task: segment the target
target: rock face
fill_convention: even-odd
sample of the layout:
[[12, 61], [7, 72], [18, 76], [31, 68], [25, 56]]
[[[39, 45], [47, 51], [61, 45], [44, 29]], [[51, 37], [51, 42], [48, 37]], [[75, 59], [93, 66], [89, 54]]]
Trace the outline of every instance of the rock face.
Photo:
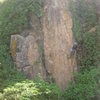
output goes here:
[[[69, 0], [44, 0], [44, 8], [42, 24], [41, 25], [41, 21], [34, 15], [28, 15], [30, 16], [29, 25], [30, 26], [28, 30], [24, 30], [21, 34], [13, 35], [11, 37], [11, 55], [16, 65], [18, 70], [24, 73], [28, 78], [32, 78], [37, 77], [37, 76], [40, 72], [40, 75], [44, 78], [48, 80], [52, 75], [56, 82], [63, 90], [67, 88], [66, 87], [68, 83], [73, 77], [72, 78], [72, 73], [77, 70], [77, 66], [76, 62], [75, 55], [71, 55], [72, 50], [74, 42], [75, 42], [73, 38], [72, 27], [73, 25], [71, 15], [68, 8], [68, 2]], [[100, 0], [84, 0], [88, 3], [94, 4], [98, 14], [100, 14]], [[79, 1], [77, 0], [71, 0], [77, 3]], [[95, 31], [95, 28], [94, 28], [89, 31]]]
[[75, 54], [72, 56], [70, 56], [72, 47], [74, 43], [72, 29], [72, 19], [70, 13], [68, 9], [68, 4], [67, 0], [46, 0], [44, 4], [44, 10], [42, 24], [40, 22], [37, 18], [36, 16], [32, 15], [31, 16], [29, 24], [30, 28], [21, 33], [17, 35], [12, 35], [11, 38], [11, 55], [16, 65], [18, 70], [24, 73], [28, 78], [33, 78], [38, 76], [39, 72], [41, 76], [46, 79], [50, 81], [50, 78], [52, 75], [58, 85], [64, 90], [66, 87], [70, 79], [71, 81], [72, 77], [72, 73], [77, 70], [76, 66], [77, 66], [75, 58]]
[[46, 0], [45, 6], [44, 9], [43, 27], [44, 37], [44, 48], [45, 60], [46, 66], [48, 70], [48, 74], [49, 73], [53, 74], [53, 76], [57, 84], [63, 89], [65, 89], [70, 79], [71, 80], [72, 78], [72, 73], [76, 68], [76, 62], [74, 57], [69, 57], [71, 49], [73, 45], [74, 40], [73, 42], [72, 25], [72, 19], [70, 13], [67, 8], [68, 8], [68, 4], [67, 0]]
[[39, 74], [44, 77], [45, 77], [45, 71], [42, 65], [41, 59], [39, 57], [38, 46], [36, 42], [34, 37], [31, 35], [27, 35], [29, 36], [25, 37], [18, 35], [12, 35], [11, 38], [11, 54], [14, 60], [18, 70], [24, 72], [25, 74], [28, 78], [32, 78], [37, 77], [38, 73]]

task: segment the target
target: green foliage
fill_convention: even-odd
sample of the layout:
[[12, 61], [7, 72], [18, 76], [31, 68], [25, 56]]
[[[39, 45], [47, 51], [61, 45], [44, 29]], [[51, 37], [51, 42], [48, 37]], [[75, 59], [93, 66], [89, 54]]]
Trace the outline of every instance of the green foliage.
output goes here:
[[4, 94], [0, 93], [0, 100], [3, 100], [3, 95]]
[[92, 26], [93, 28], [96, 24], [97, 20], [96, 12], [95, 9], [94, 9], [92, 4], [89, 4], [83, 0], [77, 0], [77, 2], [73, 2], [71, 1], [69, 2], [71, 13], [72, 11], [73, 26], [73, 32], [75, 37], [77, 41], [80, 41], [81, 40], [83, 35], [85, 32], [90, 30]]
[[28, 27], [29, 17], [30, 17], [29, 14], [34, 13], [39, 19], [42, 15], [42, 1], [40, 0], [6, 0], [0, 7], [0, 34], [1, 36], [0, 36], [2, 40], [2, 36], [5, 39], [4, 42], [7, 38], [8, 41], [9, 35], [19, 33], [24, 29]]
[[28, 80], [24, 80], [26, 81], [19, 82], [15, 84], [12, 86], [5, 88], [2, 96], [3, 99], [12, 100], [61, 100], [61, 93], [59, 88], [54, 84], [50, 84], [46, 82], [42, 81], [44, 80], [39, 80], [36, 82], [35, 82]]
[[70, 2], [70, 9], [72, 13], [73, 23], [73, 31], [75, 38], [78, 42], [78, 47], [79, 45], [78, 49], [79, 49], [77, 56], [79, 66], [78, 64], [79, 67], [80, 65], [80, 69], [81, 71], [88, 70], [89, 70], [94, 67], [93, 66], [97, 67], [99, 65], [100, 51], [100, 45], [99, 47], [100, 37], [99, 39], [100, 35], [99, 32], [97, 28], [98, 25], [96, 12], [94, 8], [93, 9], [93, 4], [90, 4], [86, 2], [83, 0], [78, 0], [78, 2]]
[[[3, 73], [2, 74], [0, 88], [1, 93], [3, 89], [9, 86], [11, 86], [17, 82], [20, 82], [25, 80], [26, 78], [23, 74], [17, 71], [15, 70], [17, 69], [14, 69], [10, 70], [12, 69], [8, 70], [10, 69], [7, 70]], [[4, 71], [3, 69], [2, 71]], [[6, 68], [5, 67], [5, 69], [6, 69]], [[7, 73], [7, 74], [6, 75], [6, 73]], [[4, 76], [3, 77], [3, 75], [4, 75]]]
[[11, 84], [11, 83], [24, 80], [25, 79], [24, 75], [20, 74], [22, 73], [16, 72], [18, 71], [14, 68], [15, 66], [12, 61], [12, 59], [9, 52], [10, 52], [10, 36], [13, 34], [17, 34], [23, 31], [23, 29], [25, 29], [29, 27], [29, 18], [31, 13], [33, 13], [40, 19], [42, 15], [42, 0], [5, 0], [4, 2], [0, 4], [0, 90], [1, 92], [3, 88], [8, 85], [7, 82]]
[[75, 80], [71, 82], [71, 83], [66, 91], [64, 97], [65, 95], [65, 100], [91, 100], [95, 95], [96, 91], [98, 88], [98, 86], [96, 78], [99, 74], [100, 76], [100, 69], [94, 69], [90, 71], [85, 71], [83, 74], [79, 73], [76, 74], [74, 78]]
[[78, 43], [77, 60], [79, 68], [79, 73], [76, 74], [73, 81], [69, 84], [68, 89], [66, 91], [65, 96], [65, 100], [92, 100], [96, 95], [100, 89], [100, 87], [98, 83], [100, 79], [98, 77], [100, 73], [100, 69], [97, 67], [100, 65], [99, 61], [100, 55], [100, 31], [99, 29], [100, 25], [98, 23], [95, 9], [94, 9], [92, 4], [89, 4], [83, 0], [78, 0], [78, 2], [71, 2], [71, 9], [73, 21], [73, 32], [76, 39]]
[[[33, 13], [40, 19], [41, 19], [42, 13], [42, 0], [5, 0], [5, 2], [1, 4], [0, 5], [0, 92], [3, 92], [1, 93], [0, 94], [0, 100], [38, 100], [61, 100], [61, 94], [60, 90], [56, 85], [52, 83], [50, 84], [42, 80], [38, 79], [39, 80], [34, 82], [29, 80], [28, 79], [27, 81], [25, 76], [16, 70], [15, 65], [14, 65], [9, 53], [10, 49], [10, 36], [14, 34], [19, 34], [25, 29], [29, 27], [29, 22], [30, 14]], [[36, 65], [40, 62], [36, 61]], [[15, 51], [14, 52], [15, 54]]]
[[[80, 66], [81, 71], [83, 71], [87, 69], [87, 70], [91, 70], [91, 68], [95, 67], [93, 66], [97, 67], [99, 64], [100, 52], [100, 48], [99, 44], [100, 38], [99, 39], [100, 35], [98, 32], [93, 32], [95, 33], [91, 32], [93, 33], [89, 32], [84, 35], [83, 36], [83, 40], [81, 45], [82, 47], [82, 52], [81, 50], [82, 54], [81, 53], [82, 58], [80, 60], [80, 64], [81, 68]], [[80, 56], [79, 54], [78, 56]]]

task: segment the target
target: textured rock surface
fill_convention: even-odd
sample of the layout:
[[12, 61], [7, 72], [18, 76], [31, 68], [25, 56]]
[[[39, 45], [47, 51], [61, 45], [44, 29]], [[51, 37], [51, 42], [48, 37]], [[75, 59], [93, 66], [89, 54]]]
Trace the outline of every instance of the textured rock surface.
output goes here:
[[[12, 36], [11, 37], [11, 52], [13, 52], [16, 54], [13, 54], [15, 63], [16, 63], [17, 67], [17, 69], [23, 72], [24, 72], [27, 77], [31, 78], [35, 77], [40, 73], [41, 76], [45, 77], [45, 71], [41, 63], [42, 63], [40, 58], [39, 57], [38, 46], [36, 42], [34, 37], [31, 35], [27, 35], [29, 36], [25, 37], [18, 35], [14, 35]], [[12, 46], [15, 45], [16, 42], [16, 46]]]
[[70, 13], [67, 8], [68, 4], [67, 0], [46, 0], [46, 1], [44, 9], [43, 27], [44, 35], [44, 46], [46, 66], [48, 68], [48, 72], [53, 74], [54, 77], [57, 84], [63, 89], [65, 89], [70, 79], [71, 81], [72, 77], [72, 72], [75, 70], [76, 66], [76, 62], [74, 57], [71, 58], [69, 57], [71, 48], [72, 48], [73, 43], [72, 28], [72, 19], [70, 15]]
[[21, 50], [24, 39], [22, 36], [18, 35], [12, 35], [11, 38], [11, 46], [10, 44], [11, 51], [11, 55], [15, 60], [16, 52], [20, 52]]
[[72, 73], [76, 70], [77, 63], [76, 65], [75, 55], [74, 55], [71, 57], [70, 58], [71, 49], [74, 43], [73, 39], [72, 28], [72, 19], [70, 13], [68, 9], [68, 4], [67, 0], [46, 0], [44, 6], [43, 18], [43, 22], [41, 25], [41, 21], [37, 18], [37, 16], [31, 14], [29, 25], [29, 28], [25, 30], [21, 33], [18, 35], [12, 35], [11, 38], [11, 54], [13, 58], [15, 63], [16, 63], [17, 67], [18, 70], [24, 72], [27, 77], [32, 78], [36, 77], [38, 74], [39, 72], [42, 77], [47, 79], [49, 82], [52, 74], [57, 84], [64, 90], [66, 87], [70, 79], [71, 81], [72, 77]]

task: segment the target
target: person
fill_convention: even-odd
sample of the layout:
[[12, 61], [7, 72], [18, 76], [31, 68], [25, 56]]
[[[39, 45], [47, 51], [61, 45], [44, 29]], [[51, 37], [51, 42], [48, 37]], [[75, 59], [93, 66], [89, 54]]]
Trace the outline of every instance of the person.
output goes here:
[[71, 49], [70, 56], [70, 57], [74, 56], [75, 52], [76, 53], [78, 45], [77, 42], [74, 42], [74, 43]]

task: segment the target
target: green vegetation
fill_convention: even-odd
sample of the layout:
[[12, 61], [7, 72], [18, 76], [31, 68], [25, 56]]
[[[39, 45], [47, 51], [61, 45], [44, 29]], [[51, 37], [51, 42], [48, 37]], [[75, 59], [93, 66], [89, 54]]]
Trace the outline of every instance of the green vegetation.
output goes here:
[[90, 100], [95, 97], [96, 92], [98, 88], [98, 82], [97, 78], [99, 74], [100, 76], [100, 68], [99, 70], [97, 69], [93, 69], [90, 71], [84, 71], [84, 73], [77, 73], [74, 78], [74, 81], [71, 82], [65, 93], [65, 96], [66, 100]]
[[28, 80], [24, 80], [26, 81], [20, 82], [15, 84], [10, 87], [5, 88], [3, 92], [3, 94], [1, 94], [1, 98], [9, 100], [61, 100], [61, 93], [58, 87], [54, 84], [50, 84], [46, 82], [42, 81], [44, 80], [39, 79], [39, 80], [35, 82]]
[[[10, 55], [10, 47], [9, 49], [10, 41], [10, 36], [13, 34], [20, 34], [23, 30], [28, 28], [29, 26], [29, 18], [31, 13], [34, 13], [41, 21], [42, 13], [42, 0], [5, 0], [5, 2], [1, 3], [0, 6], [0, 93], [0, 100], [52, 100], [90, 100], [94, 98], [99, 94], [100, 90], [99, 82], [100, 78], [99, 77], [100, 73], [100, 69], [98, 66], [100, 65], [99, 61], [100, 55], [100, 29], [99, 31], [100, 24], [98, 20], [96, 15], [95, 10], [92, 6], [84, 2], [84, 0], [78, 0], [79, 2], [78, 3], [74, 2], [73, 4], [71, 1], [70, 7], [72, 12], [74, 25], [73, 26], [73, 32], [76, 39], [78, 43], [78, 50], [77, 57], [79, 69], [79, 72], [74, 74], [74, 80], [70, 82], [70, 84], [66, 90], [65, 93], [62, 93], [58, 87], [55, 84], [51, 83], [51, 84], [44, 81], [39, 78], [38, 80], [27, 80], [25, 76], [21, 73], [17, 71]], [[40, 62], [36, 61], [36, 65], [40, 64], [38, 63]], [[41, 49], [40, 47], [39, 50]]]
[[[83, 36], [83, 40], [81, 42], [83, 43], [81, 44], [82, 48], [81, 54], [82, 58], [80, 60], [80, 67], [81, 65], [80, 70], [82, 71], [86, 70], [90, 70], [94, 68], [99, 66], [100, 51], [100, 46], [99, 45], [100, 39], [100, 35], [98, 31], [97, 30], [94, 32], [88, 32], [84, 35]], [[79, 54], [78, 57], [80, 56]]]
[[1, 3], [5, 1], [4, 0], [0, 0]]
[[23, 31], [24, 28], [25, 30], [28, 26], [29, 16], [28, 17], [29, 12], [32, 13], [33, 13], [39, 18], [41, 17], [42, 13], [42, 4], [41, 0], [5, 0], [5, 2], [3, 2], [0, 6], [0, 91], [2, 91], [2, 90], [5, 86], [9, 85], [8, 83], [11, 82], [10, 85], [14, 80], [15, 82], [20, 81], [21, 81], [25, 79], [24, 75], [20, 74], [22, 73], [17, 72], [14, 66], [15, 66], [12, 61], [11, 57], [10, 56], [10, 47], [9, 49], [10, 41], [10, 36], [13, 34], [19, 33]]
[[73, 23], [74, 23], [73, 27], [73, 31], [76, 39], [78, 43], [79, 47], [78, 49], [79, 49], [77, 56], [81, 72], [82, 71], [87, 70], [91, 70], [94, 66], [94, 68], [98, 66], [99, 65], [100, 51], [100, 45], [99, 47], [100, 37], [99, 29], [98, 27], [100, 26], [98, 22], [98, 17], [97, 19], [95, 8], [94, 10], [93, 6], [82, 0], [78, 0], [78, 3], [74, 3], [70, 4], [74, 6], [71, 6], [71, 10], [73, 15]]
[[[7, 100], [44, 100], [60, 100], [61, 94], [61, 93], [58, 87], [54, 84], [50, 84], [40, 79], [37, 81], [27, 80], [25, 76], [16, 70], [15, 66], [10, 55], [10, 37], [11, 35], [19, 33], [20, 34], [23, 30], [28, 28], [29, 23], [29, 14], [33, 13], [40, 19], [42, 15], [42, 1], [40, 0], [5, 0], [0, 6], [0, 93], [0, 100], [2, 99], [2, 100], [6, 99]], [[37, 61], [36, 64], [38, 63]], [[14, 52], [15, 54], [15, 51]]]
[[[78, 73], [74, 75], [74, 79], [70, 84], [66, 91], [65, 95], [66, 100], [96, 100], [94, 99], [97, 95], [99, 90], [100, 90], [99, 86], [99, 82], [100, 78], [98, 78], [100, 74], [100, 70], [98, 66], [100, 65], [99, 61], [100, 55], [100, 35], [99, 31], [100, 32], [99, 28], [100, 26], [98, 22], [98, 19], [96, 15], [96, 12], [92, 5], [88, 4], [83, 0], [78, 0], [78, 3], [75, 2], [70, 4], [71, 6], [71, 10], [73, 17], [73, 24], [74, 22], [73, 29], [74, 35], [78, 43], [77, 60], [79, 68], [78, 71], [79, 71]], [[98, 99], [99, 100], [100, 98]]]
[[76, 0], [79, 2], [69, 2], [70, 8], [70, 10], [72, 13], [73, 25], [74, 23], [73, 28], [73, 32], [76, 39], [78, 41], [82, 40], [84, 34], [89, 31], [89, 30], [97, 24], [97, 18], [95, 9], [92, 7], [94, 6], [89, 4], [83, 0]]

